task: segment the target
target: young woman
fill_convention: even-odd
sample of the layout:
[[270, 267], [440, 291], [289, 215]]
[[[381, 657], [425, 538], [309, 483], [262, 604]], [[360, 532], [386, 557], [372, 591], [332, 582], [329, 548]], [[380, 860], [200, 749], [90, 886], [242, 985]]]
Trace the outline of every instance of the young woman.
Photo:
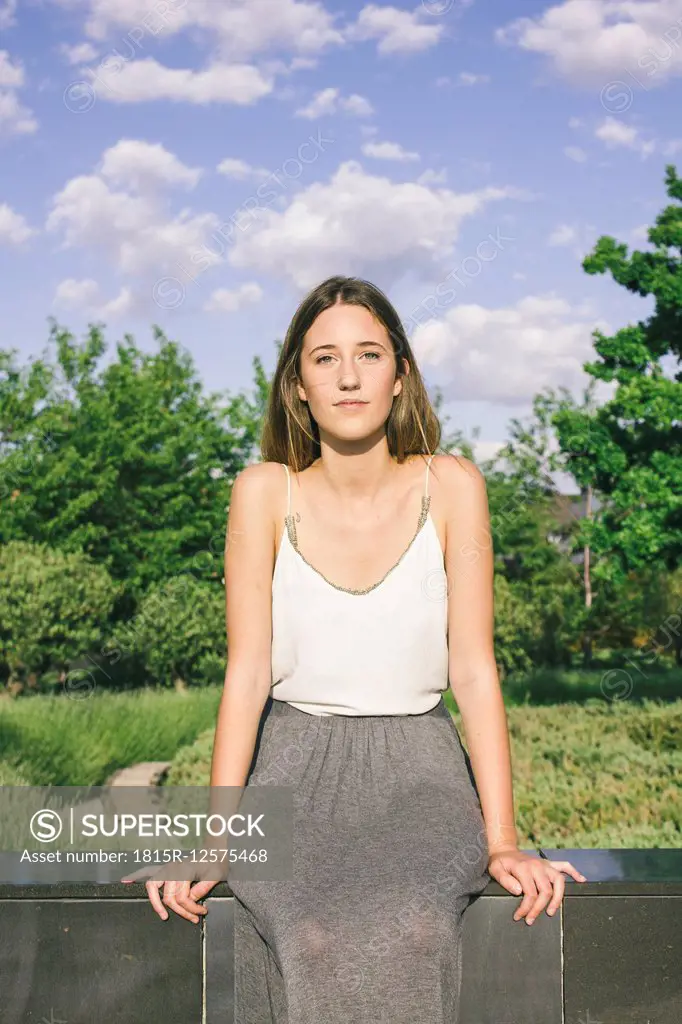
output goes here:
[[[402, 1024], [448, 1024], [457, 1020], [461, 978], [461, 914], [491, 878], [523, 898], [514, 916], [531, 924], [544, 909], [551, 915], [560, 907], [565, 885], [562, 872], [584, 881], [571, 863], [546, 861], [519, 851], [514, 820], [508, 732], [493, 650], [493, 557], [484, 477], [470, 460], [435, 453], [441, 432], [398, 314], [380, 289], [358, 278], [333, 277], [315, 288], [299, 305], [280, 353], [262, 437], [262, 462], [239, 473], [232, 489], [225, 558], [228, 664], [216, 729], [211, 786], [291, 785], [294, 802], [292, 879], [284, 881], [229, 881], [235, 897], [236, 1021], [241, 1024], [354, 1024], [371, 1020]], [[206, 909], [198, 903], [216, 882], [155, 882], [146, 883], [153, 906], [164, 919], [167, 906], [195, 923]], [[470, 758], [441, 696], [449, 682], [461, 712]]]

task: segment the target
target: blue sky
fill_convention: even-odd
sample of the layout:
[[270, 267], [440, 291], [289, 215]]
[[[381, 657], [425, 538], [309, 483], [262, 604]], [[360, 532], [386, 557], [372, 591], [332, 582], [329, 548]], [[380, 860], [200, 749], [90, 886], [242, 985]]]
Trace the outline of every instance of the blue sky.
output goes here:
[[49, 314], [79, 335], [91, 320], [105, 320], [110, 346], [129, 331], [144, 349], [153, 350], [152, 322], [189, 350], [208, 389], [249, 387], [254, 353], [272, 370], [275, 348], [304, 292], [332, 273], [358, 274], [386, 290], [402, 317], [428, 385], [442, 387], [453, 427], [481, 430], [477, 453], [486, 458], [504, 441], [510, 416], [524, 418], [542, 387], [564, 385], [579, 396], [595, 325], [609, 331], [649, 313], [650, 307], [603, 277], [588, 277], [579, 264], [600, 234], [611, 234], [635, 249], [648, 246], [644, 231], [665, 203], [664, 168], [682, 153], [682, 0], [434, 0], [394, 4], [290, 0], [0, 0], [0, 346], [37, 356], [47, 343]]

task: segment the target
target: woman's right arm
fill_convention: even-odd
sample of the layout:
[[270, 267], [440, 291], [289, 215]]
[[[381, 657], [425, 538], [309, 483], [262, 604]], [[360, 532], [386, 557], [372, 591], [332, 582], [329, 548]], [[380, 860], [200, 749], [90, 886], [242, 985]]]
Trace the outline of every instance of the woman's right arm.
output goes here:
[[[210, 787], [236, 787], [234, 794], [209, 800], [209, 810], [224, 814], [226, 802], [236, 810], [252, 762], [260, 719], [271, 688], [272, 586], [275, 553], [274, 478], [272, 462], [248, 466], [237, 475], [232, 488], [225, 540], [224, 567], [226, 602], [227, 664], [217, 719], [210, 776]], [[210, 880], [199, 881], [192, 885], [189, 881], [147, 881], [146, 886], [152, 907], [163, 920], [168, 918], [166, 907], [195, 924], [207, 909], [198, 903], [222, 877], [223, 868], [216, 868]], [[164, 885], [163, 898], [159, 892]]]
[[276, 542], [273, 509], [273, 463], [263, 463], [247, 467], [238, 474], [233, 484], [226, 534], [224, 566], [226, 602], [227, 666], [216, 726], [210, 778], [210, 786], [244, 786], [253, 757], [260, 718], [271, 688], [272, 600], [272, 581]]

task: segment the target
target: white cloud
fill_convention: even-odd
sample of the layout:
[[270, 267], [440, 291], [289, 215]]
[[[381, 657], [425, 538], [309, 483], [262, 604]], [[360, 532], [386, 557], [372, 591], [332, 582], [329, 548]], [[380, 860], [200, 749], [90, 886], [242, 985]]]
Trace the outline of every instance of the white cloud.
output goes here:
[[[102, 170], [108, 167], [125, 177], [126, 164], [120, 158], [121, 151], [115, 146], [102, 155], [99, 172], [72, 178], [53, 198], [46, 224], [47, 230], [63, 236], [63, 248], [76, 247], [103, 254], [119, 273], [132, 276], [138, 289], [148, 287], [154, 275], [173, 272], [177, 275], [177, 262], [187, 261], [200, 249], [205, 266], [222, 263], [222, 256], [205, 250], [210, 233], [220, 225], [214, 213], [194, 213], [186, 208], [175, 214], [170, 214], [162, 187], [169, 183], [161, 177], [157, 178], [157, 187], [148, 192], [138, 193], [121, 188], [116, 191]], [[128, 173], [133, 169], [130, 162], [127, 166]]]
[[15, 22], [15, 15], [17, 3], [17, 0], [0, 0], [0, 30], [4, 30], [12, 26]]
[[87, 36], [97, 41], [128, 33], [119, 43], [122, 50], [135, 46], [146, 49], [157, 38], [190, 31], [200, 38], [206, 39], [229, 61], [244, 61], [267, 52], [284, 51], [313, 57], [329, 46], [343, 44], [343, 34], [335, 25], [336, 18], [315, 0], [212, 0], [166, 0], [162, 3], [150, 4], [149, 0], [52, 0], [60, 6], [68, 8], [80, 7], [86, 15], [84, 30]]
[[8, 52], [4, 50], [0, 50], [0, 87], [7, 88], [18, 88], [24, 85], [24, 72], [22, 64], [18, 61], [13, 63]]
[[105, 152], [100, 170], [101, 175], [116, 185], [122, 185], [140, 191], [160, 183], [171, 185], [180, 185], [190, 188], [194, 187], [203, 173], [200, 168], [188, 168], [173, 154], [157, 143], [153, 144], [146, 141], [130, 139], [122, 139]]
[[[150, 6], [149, 0], [45, 0], [58, 6], [83, 12], [83, 33], [98, 44], [114, 44], [97, 68], [84, 67], [79, 70], [96, 97], [113, 103], [133, 103], [166, 100], [199, 104], [218, 102], [248, 105], [273, 92], [275, 77], [316, 66], [319, 56], [330, 47], [343, 47], [354, 41], [375, 39], [380, 54], [418, 52], [437, 42], [445, 29], [418, 7], [414, 13], [371, 4], [362, 9], [356, 21], [343, 26], [337, 24], [342, 15], [329, 12], [319, 0], [162, 0]], [[206, 43], [210, 53], [209, 63], [203, 69], [168, 67], [150, 55], [158, 40], [185, 32], [195, 44]], [[373, 109], [365, 98], [355, 94], [338, 101], [339, 108], [357, 116], [367, 116]], [[76, 61], [79, 54], [87, 64], [95, 51], [86, 44], [61, 48], [67, 59]]]
[[134, 305], [134, 299], [131, 290], [127, 287], [122, 287], [118, 295], [113, 299], [105, 302], [102, 298], [100, 288], [96, 281], [92, 279], [84, 279], [78, 280], [71, 278], [61, 281], [57, 288], [53, 301], [57, 305], [80, 310], [101, 319], [112, 319], [130, 312]]
[[477, 464], [493, 459], [497, 456], [500, 450], [505, 447], [507, 442], [488, 440], [476, 440], [471, 442], [475, 458]]
[[476, 304], [457, 304], [445, 311], [442, 319], [433, 319], [416, 327], [411, 339], [412, 347], [423, 371], [435, 375], [449, 399], [474, 400], [513, 404], [528, 403], [545, 385], [575, 388], [586, 382], [581, 365], [593, 354], [592, 331], [597, 325], [608, 331], [609, 325], [598, 320], [584, 308], [577, 308], [553, 294], [536, 296], [530, 294], [509, 307], [489, 308]]
[[608, 148], [625, 147], [638, 151], [645, 157], [651, 154], [655, 148], [655, 141], [643, 141], [638, 129], [609, 115], [597, 128], [594, 133], [596, 137], [605, 143]]
[[622, 122], [612, 117], [607, 117], [595, 131], [595, 136], [610, 146], [634, 146], [638, 133], [637, 129]]
[[341, 110], [356, 116], [370, 116], [374, 111], [368, 100], [357, 94], [353, 94], [347, 97], [342, 96], [339, 89], [335, 87], [328, 87], [316, 93], [311, 101], [307, 106], [295, 110], [295, 116], [313, 120], [323, 116], [331, 115]]
[[124, 286], [115, 298], [105, 303], [100, 312], [101, 317], [113, 318], [124, 315], [132, 310], [135, 304], [135, 300], [130, 287]]
[[328, 182], [317, 182], [298, 193], [284, 210], [254, 209], [248, 228], [240, 233], [228, 255], [229, 263], [238, 268], [248, 267], [288, 278], [298, 288], [308, 288], [331, 273], [363, 274], [380, 268], [385, 277], [397, 278], [407, 271], [432, 270], [437, 261], [451, 256], [463, 221], [485, 209], [489, 203], [506, 198], [526, 198], [525, 194], [510, 187], [488, 187], [464, 194], [441, 188], [434, 190], [416, 182], [395, 183], [386, 177], [367, 173], [357, 161], [343, 162]]
[[[521, 17], [497, 31], [496, 36], [499, 42], [512, 43], [528, 51], [542, 54], [549, 58], [559, 73], [576, 82], [591, 82], [623, 87], [626, 91], [637, 87], [636, 82], [661, 83], [670, 77], [682, 73], [682, 0], [565, 0], [549, 7], [537, 17]], [[629, 72], [636, 78], [633, 84]]]
[[447, 172], [445, 168], [443, 168], [437, 172], [431, 169], [428, 169], [421, 173], [416, 180], [418, 184], [427, 185], [436, 185], [445, 184], [447, 179]]
[[634, 228], [631, 232], [631, 237], [634, 242], [640, 243], [644, 243], [648, 242], [648, 233], [650, 229], [650, 225], [644, 224]]
[[575, 162], [581, 163], [587, 161], [587, 154], [582, 148], [575, 146], [566, 146], [563, 151], [567, 157]]
[[31, 134], [37, 130], [38, 124], [30, 110], [21, 104], [17, 91], [25, 85], [25, 75], [23, 66], [20, 61], [12, 61], [9, 54], [6, 50], [0, 50], [0, 134]]
[[578, 261], [582, 261], [593, 245], [597, 234], [595, 226], [591, 224], [575, 225], [561, 223], [551, 232], [547, 240], [547, 245], [551, 247], [570, 247], [573, 257]]
[[57, 303], [71, 306], [84, 307], [92, 305], [99, 297], [100, 291], [99, 286], [93, 279], [84, 279], [78, 280], [70, 278], [59, 283], [53, 300]]
[[238, 180], [246, 180], [250, 178], [257, 180], [266, 179], [272, 173], [265, 168], [258, 168], [241, 159], [228, 157], [222, 160], [216, 168], [219, 173], [231, 178]]
[[572, 226], [565, 224], [560, 224], [550, 235], [548, 241], [548, 245], [553, 246], [562, 246], [567, 245], [574, 241], [577, 236], [576, 229]]
[[[412, 12], [407, 11], [390, 6], [379, 6], [375, 4], [368, 4], [361, 11], [355, 24], [346, 31], [346, 38], [352, 41], [378, 40], [377, 49], [380, 55], [420, 52], [438, 43], [446, 30], [443, 23], [429, 17], [424, 7], [418, 7]], [[426, 23], [420, 20], [423, 16], [427, 19]]]
[[576, 117], [571, 117], [568, 123], [570, 128], [575, 129], [583, 126], [584, 122], [580, 118]]
[[366, 142], [361, 147], [363, 154], [372, 158], [400, 162], [420, 161], [420, 156], [417, 152], [411, 151], [407, 151], [398, 143], [385, 141], [383, 142]]
[[288, 70], [293, 72], [300, 69], [305, 70], [313, 69], [317, 67], [319, 62], [316, 58], [308, 57], [294, 57], [290, 62]]
[[479, 74], [462, 71], [458, 77], [458, 84], [465, 86], [475, 86], [473, 85], [488, 83], [490, 80], [490, 76], [483, 74]]
[[98, 50], [88, 41], [73, 45], [64, 43], [59, 48], [60, 53], [64, 56], [68, 64], [72, 65], [89, 63], [96, 59], [98, 55]]
[[84, 69], [83, 74], [98, 97], [103, 100], [116, 103], [133, 103], [163, 99], [204, 105], [213, 102], [249, 105], [272, 92], [273, 82], [252, 65], [215, 63], [203, 70], [195, 71], [185, 68], [168, 68], [150, 57], [130, 62], [126, 62], [116, 57], [107, 57], [95, 68]]
[[[320, 0], [166, 0], [151, 5], [148, 0], [47, 0], [55, 5], [82, 12], [84, 35], [98, 43], [113, 42], [114, 48], [98, 68], [91, 86], [104, 101], [127, 103], [165, 99], [197, 103], [222, 102], [248, 104], [272, 92], [274, 76], [315, 67], [321, 54], [332, 47], [342, 48], [353, 42], [374, 40], [381, 55], [420, 52], [436, 44], [445, 33], [444, 21], [434, 19], [422, 5], [411, 11], [371, 3], [364, 6], [354, 21], [341, 26], [341, 15], [328, 11]], [[203, 71], [165, 67], [149, 55], [156, 41], [183, 33], [190, 35], [193, 41], [208, 44], [213, 58]], [[340, 103], [340, 108], [361, 117], [372, 111], [364, 98], [355, 94]], [[68, 59], [77, 60], [79, 46], [62, 48]], [[94, 51], [82, 48], [79, 55], [87, 63]], [[250, 62], [270, 56], [271, 60], [256, 67]], [[468, 7], [468, 0], [458, 0], [458, 8]]]
[[17, 213], [4, 203], [0, 205], [0, 243], [16, 245], [20, 245], [38, 232], [30, 227], [23, 216]]
[[261, 300], [264, 294], [263, 289], [255, 282], [248, 282], [233, 290], [223, 288], [217, 289], [213, 292], [204, 307], [207, 312], [234, 312]]
[[11, 91], [4, 92], [0, 90], [0, 136], [4, 131], [8, 134], [30, 134], [36, 131], [38, 127], [38, 123], [33, 116], [31, 111], [20, 103], [16, 94]]
[[363, 96], [354, 93], [347, 97], [340, 100], [340, 105], [342, 109], [349, 113], [359, 117], [369, 116], [374, 113], [374, 109], [369, 101]]

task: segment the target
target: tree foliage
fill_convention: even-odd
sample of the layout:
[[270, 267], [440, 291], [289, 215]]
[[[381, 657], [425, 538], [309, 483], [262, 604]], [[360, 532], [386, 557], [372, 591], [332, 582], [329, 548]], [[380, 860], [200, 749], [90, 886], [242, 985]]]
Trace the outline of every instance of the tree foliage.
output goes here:
[[254, 454], [268, 384], [256, 359], [256, 399], [204, 393], [189, 356], [155, 327], [156, 352], [144, 353], [129, 336], [116, 345], [115, 358], [99, 368], [106, 349], [102, 327], [92, 325], [82, 345], [67, 331], [53, 322], [50, 336], [57, 355], [33, 361], [28, 368], [18, 368], [15, 352], [0, 352], [0, 497], [3, 513], [0, 523], [0, 545], [15, 540], [30, 540], [66, 551], [83, 551], [124, 585], [128, 614], [151, 585], [188, 570], [203, 578], [221, 582], [226, 511], [233, 477]]
[[682, 373], [679, 366], [682, 353], [682, 181], [671, 164], [666, 169], [666, 190], [672, 202], [663, 209], [647, 234], [653, 249], [629, 253], [627, 246], [608, 236], [601, 236], [582, 264], [588, 274], [610, 273], [615, 282], [635, 294], [653, 299], [654, 308], [651, 315], [608, 336], [596, 330], [593, 345], [599, 358], [585, 365], [585, 370], [596, 379], [616, 384], [612, 398], [592, 413], [566, 407], [554, 419], [561, 451], [571, 460], [571, 471], [582, 486], [589, 483], [604, 498], [600, 515], [585, 523], [582, 539], [596, 555], [595, 573], [605, 579], [622, 580], [629, 570], [655, 566], [670, 571], [680, 564], [682, 553]]

